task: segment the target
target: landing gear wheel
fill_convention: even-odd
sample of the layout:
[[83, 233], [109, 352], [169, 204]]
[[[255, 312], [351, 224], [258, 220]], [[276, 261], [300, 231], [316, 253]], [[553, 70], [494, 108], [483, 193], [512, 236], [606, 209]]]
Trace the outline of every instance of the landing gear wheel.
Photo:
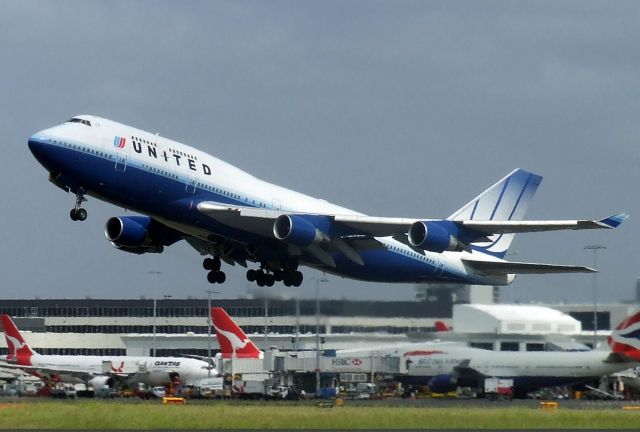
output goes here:
[[222, 284], [226, 281], [226, 277], [225, 272], [212, 270], [207, 275], [207, 279], [209, 283], [213, 284], [218, 283]]
[[219, 257], [216, 257], [212, 258], [207, 258], [203, 260], [203, 268], [206, 270], [215, 271], [219, 271], [221, 267], [221, 261]]
[[303, 278], [303, 274], [299, 271], [297, 271], [293, 273], [293, 277], [292, 280], [293, 286], [298, 287], [302, 284]]
[[70, 217], [72, 221], [78, 221], [78, 219], [76, 209], [71, 209], [70, 212]]
[[207, 275], [207, 281], [212, 284], [215, 284], [217, 281], [217, 276], [215, 271], [210, 271]]
[[220, 284], [224, 283], [226, 280], [226, 276], [224, 272], [220, 271], [219, 271], [217, 272], [216, 273], [216, 282]]
[[249, 269], [246, 273], [246, 277], [249, 282], [253, 282], [256, 281], [256, 276], [257, 272], [255, 270], [251, 269]]
[[274, 275], [272, 274], [268, 274], [266, 275], [265, 276], [265, 285], [269, 287], [273, 286], [275, 283], [276, 279]]
[[77, 220], [81, 221], [85, 221], [86, 220], [88, 215], [87, 210], [83, 208], [79, 208], [76, 212], [76, 214]]

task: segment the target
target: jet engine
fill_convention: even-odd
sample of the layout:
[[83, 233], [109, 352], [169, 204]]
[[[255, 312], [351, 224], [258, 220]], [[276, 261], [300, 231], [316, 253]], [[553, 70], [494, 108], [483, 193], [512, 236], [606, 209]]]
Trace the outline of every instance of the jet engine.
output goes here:
[[419, 221], [412, 224], [408, 232], [408, 240], [410, 245], [434, 252], [454, 251], [459, 249], [459, 243], [456, 237], [452, 235], [448, 229], [439, 223], [430, 221]]
[[311, 222], [300, 216], [296, 215], [281, 215], [274, 221], [273, 231], [275, 238], [300, 247], [306, 247], [312, 244], [330, 240], [328, 236], [315, 227]]
[[138, 254], [149, 253], [159, 253], [163, 252], [164, 247], [169, 245], [180, 239], [179, 235], [168, 228], [163, 226], [148, 216], [121, 216], [109, 218], [105, 225], [105, 236], [111, 243], [115, 247], [124, 251]]
[[457, 379], [455, 376], [447, 374], [443, 374], [434, 376], [429, 380], [428, 385], [429, 389], [433, 392], [438, 393], [444, 393], [456, 390], [457, 386]]
[[115, 383], [113, 378], [108, 376], [96, 376], [88, 381], [88, 386], [92, 387], [96, 392], [100, 391], [102, 388], [107, 387], [113, 388]]

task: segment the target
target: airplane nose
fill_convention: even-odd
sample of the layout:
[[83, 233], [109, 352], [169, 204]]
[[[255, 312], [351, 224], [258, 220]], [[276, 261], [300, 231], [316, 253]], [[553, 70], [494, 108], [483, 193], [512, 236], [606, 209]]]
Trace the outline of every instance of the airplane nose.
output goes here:
[[28, 146], [35, 158], [42, 162], [42, 160], [46, 154], [46, 150], [48, 146], [48, 141], [44, 135], [37, 133], [33, 135], [28, 139]]

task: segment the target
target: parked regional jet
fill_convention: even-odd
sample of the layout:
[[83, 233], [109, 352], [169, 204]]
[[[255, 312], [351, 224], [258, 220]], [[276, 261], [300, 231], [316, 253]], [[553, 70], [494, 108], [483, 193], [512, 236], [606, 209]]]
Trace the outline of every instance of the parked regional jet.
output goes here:
[[249, 269], [245, 275], [260, 286], [271, 286], [278, 280], [289, 286], [299, 286], [304, 278], [298, 268], [300, 264], [345, 277], [376, 282], [448, 282], [493, 285], [507, 285], [520, 273], [559, 273], [596, 271], [587, 267], [504, 261], [504, 257], [515, 233], [560, 230], [615, 228], [628, 216], [621, 213], [601, 220], [524, 221], [524, 215], [542, 177], [517, 168], [446, 219], [417, 219], [373, 217], [265, 182], [202, 151], [148, 132], [95, 116], [79, 115], [60, 125], [39, 132], [28, 138], [29, 149], [49, 173], [49, 180], [64, 190], [75, 194], [76, 202], [70, 213], [71, 220], [86, 220], [87, 212], [82, 206], [87, 194], [145, 215], [112, 217], [106, 223], [105, 236], [117, 249], [138, 254], [162, 252], [164, 247], [184, 239], [202, 255], [212, 255], [203, 262], [209, 283], [223, 283], [226, 279], [220, 262], [247, 267], [248, 262], [259, 263], [259, 270]]
[[[439, 393], [451, 391], [459, 387], [483, 388], [482, 384], [486, 378], [500, 378], [513, 379], [515, 394], [520, 397], [540, 388], [585, 383], [597, 380], [603, 376], [640, 366], [640, 312], [621, 322], [609, 340], [611, 352], [597, 350], [573, 352], [562, 351], [518, 352], [493, 351], [469, 347], [459, 342], [426, 342], [376, 346], [371, 348], [337, 350], [334, 355], [341, 358], [349, 357], [356, 358], [369, 357], [373, 351], [379, 356], [400, 356], [405, 363], [406, 373], [394, 377], [401, 383], [428, 385], [432, 391]], [[235, 335], [235, 339], [251, 345], [262, 354], [222, 308], [216, 307], [211, 310], [213, 319], [224, 323], [223, 328]], [[239, 344], [231, 345], [218, 335], [223, 356], [230, 356], [232, 345], [238, 350]], [[249, 354], [245, 356], [255, 358], [257, 354]]]
[[5, 362], [0, 363], [1, 367], [20, 369], [33, 375], [46, 379], [52, 379], [70, 383], [83, 382], [97, 391], [106, 386], [112, 387], [118, 382], [130, 387], [136, 387], [139, 382], [151, 387], [178, 383], [196, 386], [212, 375], [218, 375], [215, 370], [209, 371], [209, 363], [191, 358], [173, 357], [97, 356], [69, 355], [42, 355], [30, 348], [9, 316], [3, 313], [0, 318], [9, 352]]

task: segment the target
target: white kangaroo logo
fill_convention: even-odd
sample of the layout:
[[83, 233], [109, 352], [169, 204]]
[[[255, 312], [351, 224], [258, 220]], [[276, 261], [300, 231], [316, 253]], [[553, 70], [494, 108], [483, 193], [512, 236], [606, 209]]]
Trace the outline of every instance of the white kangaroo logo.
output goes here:
[[17, 338], [16, 337], [5, 334], [6, 339], [9, 341], [13, 348], [13, 351], [17, 352], [26, 346], [26, 342], [22, 342]]
[[214, 324], [215, 331], [221, 334], [230, 342], [234, 352], [245, 347], [250, 341], [248, 338], [242, 340], [235, 334], [229, 331], [226, 331], [219, 328]]

